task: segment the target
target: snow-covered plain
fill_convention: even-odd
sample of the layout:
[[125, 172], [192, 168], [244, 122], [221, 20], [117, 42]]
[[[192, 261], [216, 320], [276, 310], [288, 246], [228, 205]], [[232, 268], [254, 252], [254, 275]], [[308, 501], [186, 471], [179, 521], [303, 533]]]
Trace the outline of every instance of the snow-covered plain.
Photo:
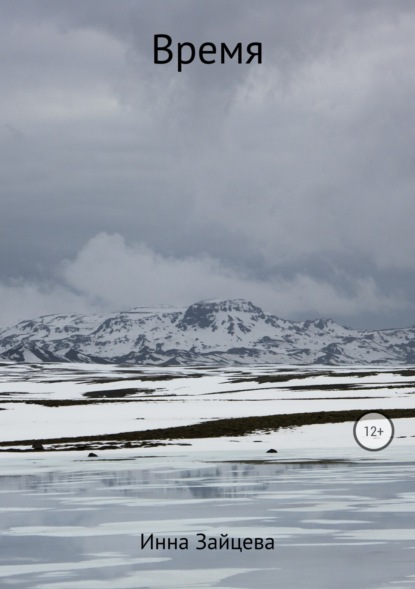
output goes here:
[[[415, 369], [399, 367], [395, 368], [258, 366], [247, 368], [184, 368], [132, 367], [74, 364], [11, 364], [0, 364], [0, 442], [9, 442], [16, 447], [20, 441], [104, 435], [190, 425], [219, 419], [328, 411], [359, 410], [363, 412], [371, 410], [415, 409]], [[259, 430], [245, 436], [187, 440], [189, 450], [240, 448], [246, 451], [254, 448], [257, 443], [266, 443], [279, 448], [338, 447], [355, 446], [351, 422], [335, 424], [310, 425], [271, 432]], [[404, 445], [415, 444], [415, 419], [396, 419], [394, 444]]]
[[[415, 586], [413, 559], [414, 538], [414, 471], [415, 418], [394, 419], [395, 439], [382, 452], [367, 452], [354, 442], [353, 422], [318, 424], [273, 430], [259, 429], [248, 435], [210, 438], [161, 440], [162, 445], [96, 449], [97, 457], [90, 458], [84, 449], [48, 452], [54, 445], [44, 444], [46, 451], [15, 452], [10, 449], [32, 449], [18, 441], [139, 431], [201, 423], [216, 419], [330, 411], [415, 409], [415, 371], [409, 368], [352, 368], [270, 366], [247, 368], [147, 368], [75, 364], [4, 364], [0, 366], [0, 441], [9, 443], [0, 447], [0, 586], [24, 589], [163, 589], [295, 587], [299, 589], [348, 589], [354, 585], [367, 589], [408, 589]], [[274, 538], [274, 550], [195, 550], [196, 539], [201, 532], [212, 538]], [[190, 550], [140, 549], [139, 535], [154, 533], [158, 538], [183, 537], [189, 539]], [[268, 448], [278, 448], [278, 454], [267, 453]]]

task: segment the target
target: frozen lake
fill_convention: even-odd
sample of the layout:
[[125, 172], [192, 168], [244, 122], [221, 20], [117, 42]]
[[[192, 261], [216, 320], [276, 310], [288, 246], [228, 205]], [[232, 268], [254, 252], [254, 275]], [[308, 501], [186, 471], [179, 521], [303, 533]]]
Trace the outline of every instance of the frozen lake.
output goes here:
[[[375, 455], [356, 449], [337, 453], [345, 461], [326, 461], [327, 450], [319, 449], [312, 452], [284, 451], [283, 460], [253, 452], [173, 454], [162, 456], [162, 448], [146, 454], [135, 452], [107, 453], [104, 459], [87, 459], [76, 452], [63, 455], [25, 455], [5, 457], [0, 483], [1, 510], [0, 586], [36, 589], [127, 589], [265, 588], [408, 589], [415, 586], [415, 462], [412, 448], [390, 448]], [[211, 538], [226, 534], [233, 538], [275, 538], [275, 550], [196, 550], [198, 532]], [[140, 535], [153, 533], [155, 537], [188, 538], [189, 550], [140, 549]], [[336, 452], [331, 449], [330, 458], [335, 459]]]

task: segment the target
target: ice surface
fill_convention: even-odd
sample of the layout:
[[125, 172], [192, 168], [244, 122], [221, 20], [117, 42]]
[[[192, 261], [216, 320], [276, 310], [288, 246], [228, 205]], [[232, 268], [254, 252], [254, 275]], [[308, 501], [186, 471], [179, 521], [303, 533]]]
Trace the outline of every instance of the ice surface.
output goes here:
[[[412, 448], [396, 447], [381, 458], [364, 459], [356, 452], [347, 463], [307, 462], [307, 458], [320, 458], [328, 454], [326, 449], [304, 449], [304, 461], [295, 463], [298, 451], [285, 451], [285, 462], [253, 460], [252, 452], [243, 462], [240, 451], [222, 452], [220, 457], [207, 451], [185, 455], [155, 456], [129, 453], [131, 460], [123, 462], [128, 453], [112, 452], [112, 461], [86, 462], [75, 452], [43, 456], [7, 455], [0, 479], [3, 508], [0, 541], [0, 583], [22, 589], [64, 589], [149, 588], [153, 589], [212, 588], [266, 589], [277, 585], [302, 589], [348, 589], [352, 586], [373, 589], [407, 586], [414, 570], [413, 557], [415, 520], [413, 487], [415, 474]], [[215, 538], [225, 533], [234, 538], [255, 537], [275, 537], [276, 549], [268, 551], [196, 550], [196, 534], [201, 532]], [[139, 535], [152, 533], [159, 537], [187, 537], [190, 550], [140, 549]], [[378, 504], [387, 507], [399, 505], [400, 510], [386, 509], [379, 513], [372, 509]]]

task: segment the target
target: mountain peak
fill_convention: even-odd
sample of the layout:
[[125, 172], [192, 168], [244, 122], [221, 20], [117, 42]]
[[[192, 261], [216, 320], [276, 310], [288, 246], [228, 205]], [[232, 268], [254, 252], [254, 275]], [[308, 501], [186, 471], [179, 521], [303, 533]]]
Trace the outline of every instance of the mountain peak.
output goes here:
[[238, 298], [234, 299], [209, 299], [197, 302], [188, 308], [195, 307], [208, 309], [214, 312], [236, 312], [263, 313], [262, 309], [252, 304], [252, 302], [242, 298]]
[[263, 315], [262, 310], [258, 307], [254, 306], [251, 302], [244, 299], [211, 299], [192, 304], [186, 311], [183, 317], [176, 326], [180, 329], [187, 330], [188, 328], [199, 329], [204, 329], [209, 328], [214, 331], [218, 330], [219, 316], [222, 314], [233, 314], [246, 313]]

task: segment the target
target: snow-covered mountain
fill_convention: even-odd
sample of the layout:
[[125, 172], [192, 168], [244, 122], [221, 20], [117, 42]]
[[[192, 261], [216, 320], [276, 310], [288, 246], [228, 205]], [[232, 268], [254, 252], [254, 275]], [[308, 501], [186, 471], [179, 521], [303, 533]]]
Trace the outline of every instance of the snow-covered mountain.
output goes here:
[[309, 364], [415, 364], [415, 327], [377, 331], [360, 331], [346, 328], [326, 319], [298, 322], [281, 319], [242, 299], [229, 300], [212, 300], [195, 303], [187, 308], [161, 307], [134, 308], [129, 311], [105, 315], [47, 315], [34, 320], [25, 321], [0, 332], [0, 359], [6, 361], [29, 362], [86, 362], [158, 365], [230, 365], [260, 363]]

